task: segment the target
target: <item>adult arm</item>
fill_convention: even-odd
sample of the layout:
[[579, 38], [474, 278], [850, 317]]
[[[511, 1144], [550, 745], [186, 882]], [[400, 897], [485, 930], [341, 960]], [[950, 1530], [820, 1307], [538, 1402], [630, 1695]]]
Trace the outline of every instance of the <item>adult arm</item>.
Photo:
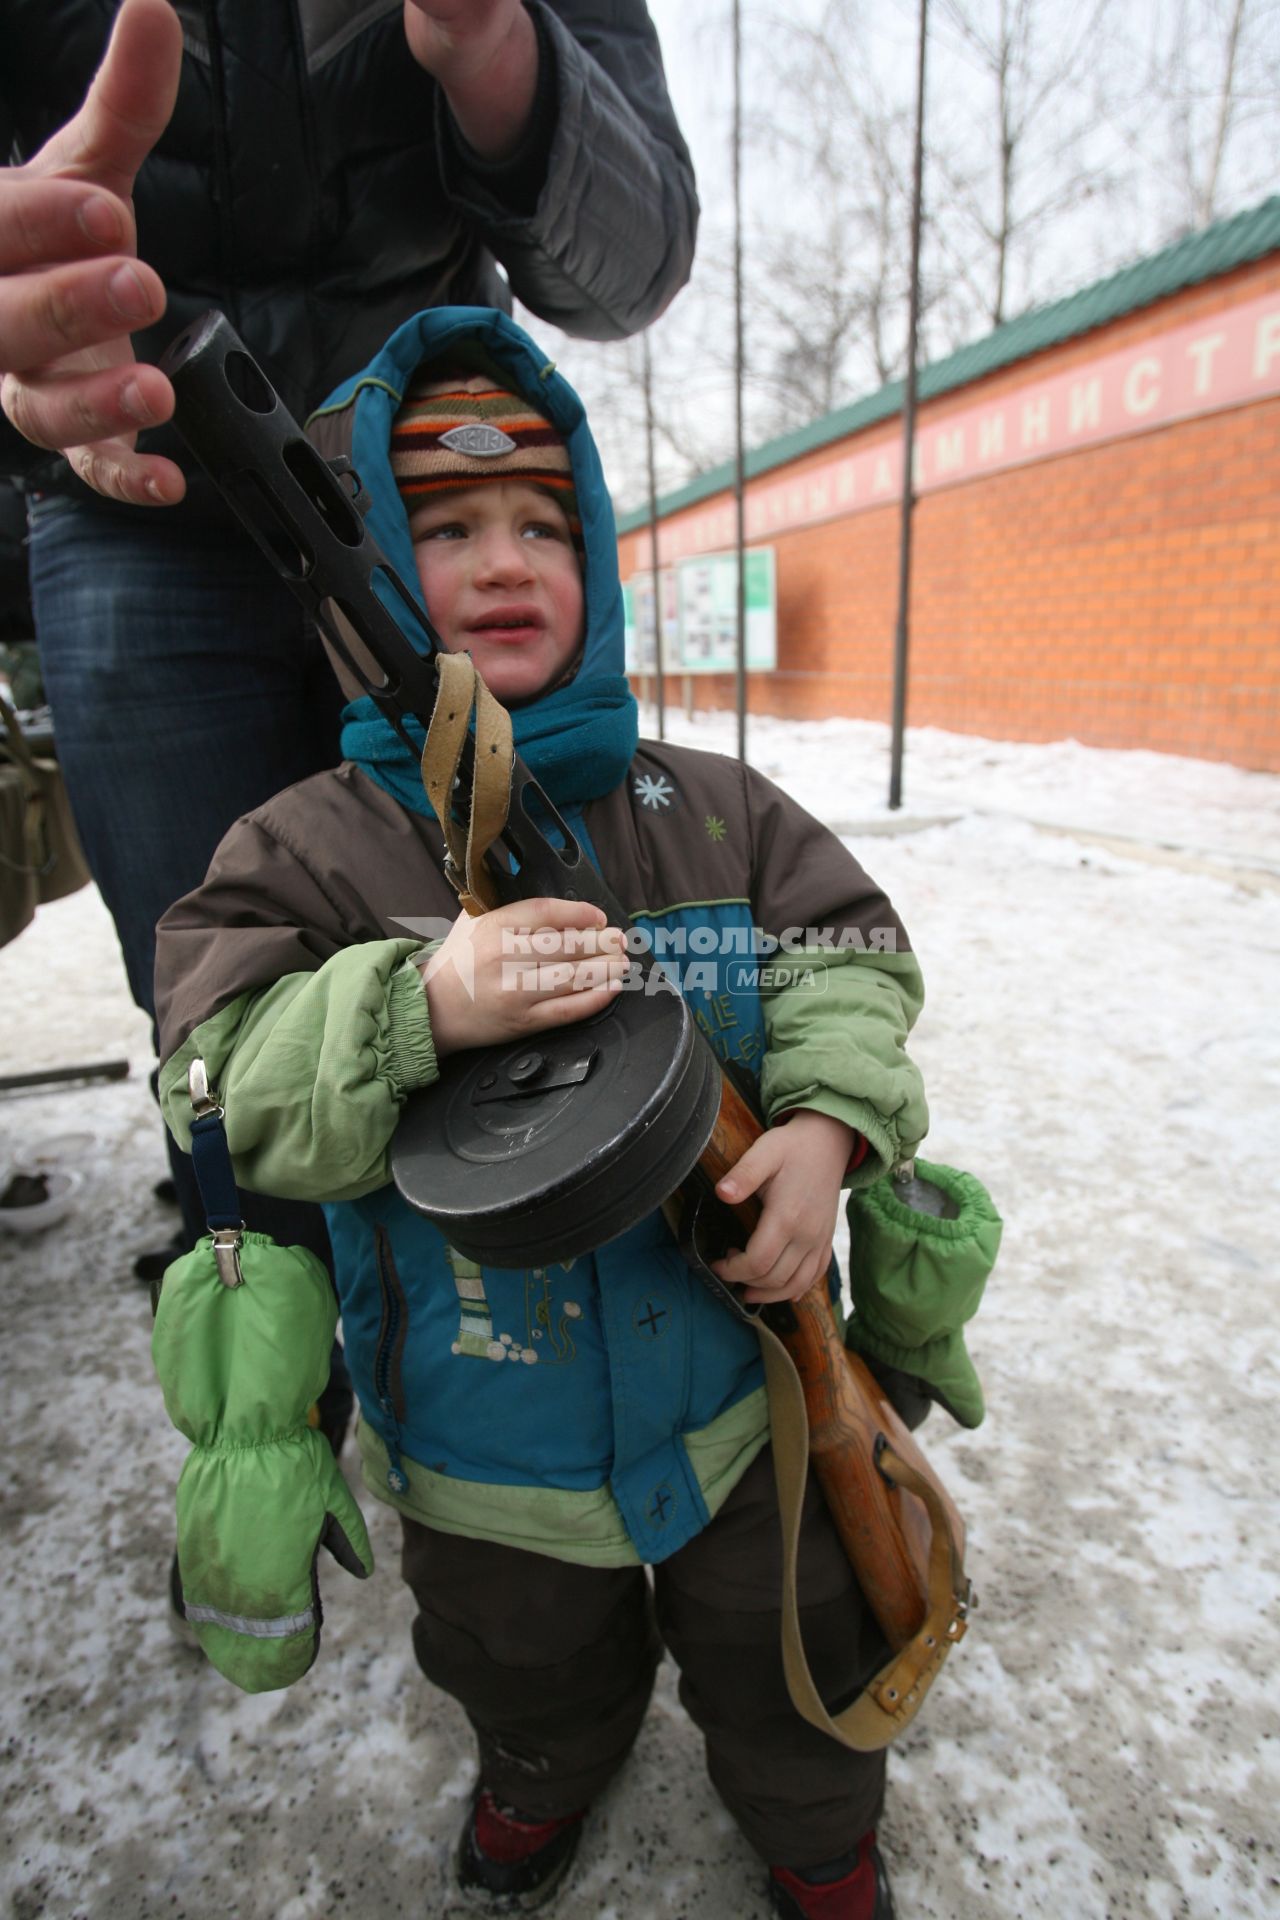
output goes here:
[[[598, 339], [624, 338], [655, 319], [689, 278], [699, 214], [691, 161], [669, 99], [657, 36], [643, 0], [622, 0], [606, 10], [579, 0], [525, 0], [520, 34], [527, 56], [529, 27], [535, 34], [539, 59], [537, 94], [518, 133], [511, 117], [488, 121], [474, 73], [462, 93], [444, 70], [438, 144], [443, 180], [453, 202], [503, 265], [517, 297], [536, 314], [573, 335]], [[529, 80], [527, 65], [514, 94], [523, 101]], [[514, 87], [499, 90], [510, 104]]]
[[[657, 41], [642, 0], [621, 0], [601, 26], [581, 0], [561, 0], [560, 17], [538, 1], [407, 0], [416, 17], [453, 12], [466, 22], [508, 19], [501, 57], [475, 67], [449, 46], [441, 68], [437, 137], [447, 188], [459, 211], [507, 267], [515, 293], [545, 318], [589, 337], [618, 337], [654, 318], [688, 276], [697, 214], [690, 164], [667, 97]], [[0, 407], [24, 443], [16, 462], [30, 468], [29, 449], [64, 450], [79, 477], [108, 497], [143, 505], [171, 504], [185, 492], [183, 473], [171, 459], [135, 451], [137, 432], [171, 418], [173, 391], [157, 367], [137, 363], [130, 336], [162, 318], [166, 292], [156, 271], [138, 259], [131, 197], [136, 173], [170, 118], [181, 68], [182, 29], [168, 0], [123, 0], [107, 52], [79, 111], [26, 163], [0, 170]]]

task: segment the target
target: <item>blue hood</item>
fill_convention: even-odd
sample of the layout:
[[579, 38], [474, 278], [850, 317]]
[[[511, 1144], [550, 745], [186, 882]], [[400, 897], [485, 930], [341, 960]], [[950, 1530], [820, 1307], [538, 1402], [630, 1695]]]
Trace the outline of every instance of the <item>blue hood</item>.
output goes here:
[[[512, 712], [516, 749], [558, 805], [575, 805], [609, 792], [623, 777], [636, 747], [639, 714], [624, 675], [623, 602], [618, 574], [615, 521], [597, 450], [580, 399], [528, 335], [503, 313], [492, 309], [456, 307], [426, 311], [398, 328], [371, 363], [331, 395], [317, 415], [353, 407], [351, 454], [369, 499], [368, 528], [414, 598], [422, 604], [406, 514], [390, 467], [389, 450], [393, 422], [412, 374], [424, 360], [438, 358], [464, 343], [479, 346], [562, 434], [569, 450], [582, 526], [584, 554], [585, 649], [573, 682]], [[370, 699], [350, 704], [344, 716], [342, 752], [408, 807], [430, 814], [414, 759]]]

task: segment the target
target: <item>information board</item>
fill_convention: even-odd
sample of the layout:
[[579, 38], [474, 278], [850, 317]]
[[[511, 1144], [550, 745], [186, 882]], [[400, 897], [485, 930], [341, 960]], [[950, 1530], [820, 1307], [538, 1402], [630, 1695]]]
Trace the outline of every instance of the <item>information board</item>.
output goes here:
[[[663, 657], [667, 674], [733, 674], [736, 669], [737, 562], [734, 552], [697, 555], [680, 561], [675, 569], [661, 569], [658, 576], [663, 608]], [[775, 553], [772, 547], [749, 548], [745, 557], [746, 622], [746, 664], [749, 671], [770, 671], [777, 665]], [[624, 588], [627, 672], [642, 675], [654, 672], [653, 575], [648, 572], [634, 574]]]

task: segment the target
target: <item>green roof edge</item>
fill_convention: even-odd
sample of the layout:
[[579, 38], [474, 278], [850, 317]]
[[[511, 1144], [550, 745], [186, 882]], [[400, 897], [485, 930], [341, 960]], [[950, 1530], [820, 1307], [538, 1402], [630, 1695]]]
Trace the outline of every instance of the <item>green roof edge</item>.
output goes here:
[[[921, 369], [917, 392], [921, 401], [940, 396], [1184, 290], [1280, 250], [1280, 197], [1277, 193], [1259, 204], [1185, 237], [1083, 289], [1004, 323], [986, 336]], [[905, 382], [898, 379], [828, 415], [746, 451], [743, 469], [748, 480], [901, 412]], [[733, 487], [734, 467], [728, 460], [657, 500], [660, 520]], [[617, 530], [621, 536], [649, 523], [648, 507], [638, 507], [618, 517]]]

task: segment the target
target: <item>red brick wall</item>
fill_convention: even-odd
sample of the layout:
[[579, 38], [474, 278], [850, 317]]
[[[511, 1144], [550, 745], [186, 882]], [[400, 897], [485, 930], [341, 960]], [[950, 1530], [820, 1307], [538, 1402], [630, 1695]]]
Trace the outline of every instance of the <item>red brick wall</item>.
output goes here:
[[[1009, 739], [1075, 738], [1098, 746], [1146, 748], [1280, 771], [1280, 400], [1267, 400], [1079, 450], [928, 494], [917, 503], [914, 524], [908, 723]], [[809, 718], [836, 714], [889, 719], [900, 515], [896, 504], [772, 537], [777, 556], [778, 670], [748, 677], [752, 711]], [[922, 414], [931, 424], [985, 396], [1001, 394], [1280, 286], [1280, 260], [1272, 258], [1048, 352], [933, 403]], [[698, 705], [732, 706], [731, 678], [693, 679]], [[645, 529], [620, 543], [623, 577], [649, 562]], [[858, 436], [858, 449], [901, 437], [897, 419]], [[832, 457], [830, 446], [793, 464], [796, 475]], [[668, 681], [668, 699], [680, 699], [679, 681]]]

